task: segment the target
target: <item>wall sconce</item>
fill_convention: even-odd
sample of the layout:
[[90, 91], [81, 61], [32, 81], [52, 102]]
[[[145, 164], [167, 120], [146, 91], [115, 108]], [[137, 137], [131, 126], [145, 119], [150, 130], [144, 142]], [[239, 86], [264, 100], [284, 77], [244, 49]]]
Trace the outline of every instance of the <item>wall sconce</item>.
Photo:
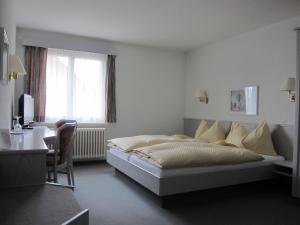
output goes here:
[[16, 80], [17, 79], [19, 75], [26, 75], [26, 71], [20, 59], [17, 55], [10, 55], [9, 58], [9, 80], [15, 79], [13, 80]]
[[208, 101], [208, 98], [206, 92], [201, 90], [196, 90], [194, 96], [196, 98], [201, 102], [205, 102], [207, 105]]
[[295, 78], [289, 78], [283, 82], [280, 88], [281, 91], [288, 91], [289, 97], [289, 101], [291, 102], [295, 102]]

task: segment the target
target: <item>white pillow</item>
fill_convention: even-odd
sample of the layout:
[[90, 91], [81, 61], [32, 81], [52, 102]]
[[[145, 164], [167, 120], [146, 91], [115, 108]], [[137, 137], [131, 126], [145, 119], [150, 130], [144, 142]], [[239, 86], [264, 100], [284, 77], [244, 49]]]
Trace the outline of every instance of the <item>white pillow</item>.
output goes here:
[[245, 148], [249, 149], [259, 154], [269, 155], [273, 156], [277, 155], [277, 154], [273, 146], [273, 145], [269, 128], [268, 124], [264, 121], [254, 130], [247, 135], [247, 136], [243, 138], [242, 143], [243, 144]]
[[195, 133], [195, 138], [198, 139], [200, 138], [201, 134], [202, 134], [209, 128], [208, 124], [206, 120], [201, 120], [201, 122], [200, 122], [198, 127]]
[[216, 122], [208, 129], [202, 134], [201, 134], [199, 138], [205, 141], [210, 143], [220, 141], [225, 140], [225, 135], [224, 130], [221, 125], [220, 125], [218, 121], [214, 121]]
[[232, 144], [238, 147], [244, 147], [242, 143], [243, 138], [249, 134], [250, 132], [249, 130], [243, 127], [237, 122], [232, 122], [230, 131], [226, 138], [225, 142], [229, 144]]

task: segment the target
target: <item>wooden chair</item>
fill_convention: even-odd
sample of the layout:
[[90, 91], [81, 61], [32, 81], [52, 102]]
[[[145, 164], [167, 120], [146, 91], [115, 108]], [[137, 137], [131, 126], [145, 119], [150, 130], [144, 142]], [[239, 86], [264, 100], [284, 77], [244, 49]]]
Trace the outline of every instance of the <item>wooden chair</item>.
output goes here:
[[[46, 137], [48, 138], [44, 138], [45, 143], [46, 143], [49, 149], [54, 149], [57, 139], [56, 141], [56, 137]], [[66, 123], [76, 123], [77, 125], [77, 121], [76, 120], [66, 119], [61, 119], [55, 123], [56, 130], [60, 127]]]
[[[49, 140], [45, 140], [47, 144], [51, 144], [54, 148], [49, 151], [47, 155], [47, 163], [48, 181], [52, 181], [57, 183], [57, 173], [63, 173], [67, 175], [68, 183], [70, 185], [75, 186], [72, 155], [73, 155], [74, 140], [76, 133], [77, 126], [77, 122], [72, 122], [68, 121], [59, 126], [57, 130], [57, 135], [55, 139]], [[53, 179], [51, 178], [51, 174], [53, 174]], [[53, 143], [49, 143], [50, 140]]]
[[55, 123], [56, 129], [57, 129], [66, 123], [77, 123], [77, 121], [76, 120], [66, 119], [61, 119]]

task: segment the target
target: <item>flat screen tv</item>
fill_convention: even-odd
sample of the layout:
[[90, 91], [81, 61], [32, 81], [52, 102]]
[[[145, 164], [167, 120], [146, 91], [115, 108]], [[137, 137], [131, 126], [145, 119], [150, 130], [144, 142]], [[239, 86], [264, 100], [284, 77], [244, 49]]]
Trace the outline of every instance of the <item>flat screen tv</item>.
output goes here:
[[19, 102], [19, 116], [21, 116], [20, 120], [20, 124], [24, 126], [22, 127], [28, 127], [30, 124], [30, 122], [33, 122], [34, 118], [34, 99], [31, 95], [25, 94], [24, 94], [20, 97]]
[[0, 81], [3, 82], [3, 81], [6, 82], [8, 81], [8, 65], [9, 49], [9, 45], [7, 36], [4, 28], [2, 27], [0, 27]]

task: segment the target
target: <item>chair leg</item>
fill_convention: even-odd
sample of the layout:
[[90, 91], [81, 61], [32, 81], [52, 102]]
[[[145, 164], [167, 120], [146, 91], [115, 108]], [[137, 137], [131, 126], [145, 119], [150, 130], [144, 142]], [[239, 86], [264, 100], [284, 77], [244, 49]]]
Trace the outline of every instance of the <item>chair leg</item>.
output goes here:
[[56, 166], [54, 166], [53, 171], [53, 179], [54, 183], [58, 183], [57, 174], [57, 170]]
[[72, 184], [75, 188], [75, 183], [74, 174], [73, 165], [70, 166], [71, 177], [72, 181]]
[[51, 172], [49, 171], [46, 173], [48, 174], [47, 181], [50, 182], [51, 180]]
[[70, 173], [70, 169], [68, 165], [66, 169], [67, 173], [68, 185], [71, 185], [71, 180]]

